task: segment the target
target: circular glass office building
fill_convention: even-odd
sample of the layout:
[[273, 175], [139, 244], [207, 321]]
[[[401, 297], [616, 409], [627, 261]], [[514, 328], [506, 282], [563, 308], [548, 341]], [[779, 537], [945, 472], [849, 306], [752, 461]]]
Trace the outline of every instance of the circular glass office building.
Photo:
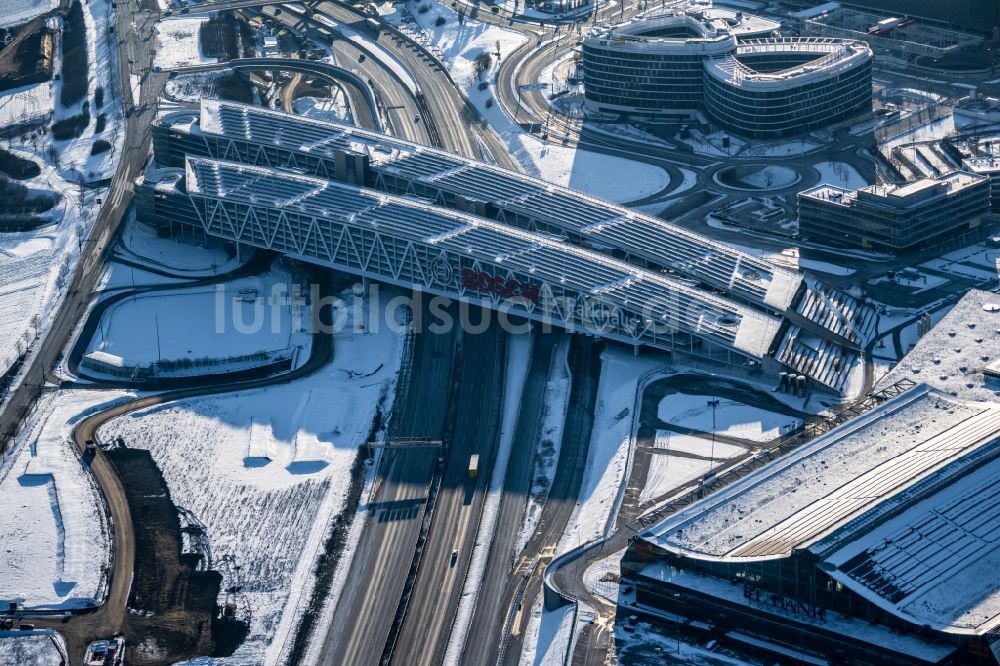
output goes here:
[[866, 43], [824, 38], [770, 38], [780, 25], [772, 21], [733, 10], [704, 7], [644, 18], [588, 35], [582, 43], [582, 65], [586, 108], [592, 113], [614, 114], [623, 118], [646, 118], [691, 117], [703, 110], [726, 129], [749, 138], [774, 139], [810, 131], [870, 111], [872, 98], [871, 77], [873, 55]]
[[591, 111], [646, 116], [669, 115], [686, 115], [702, 107], [704, 95], [703, 63], [708, 58], [723, 56], [732, 52], [737, 42], [727, 23], [706, 21], [699, 15], [685, 12], [650, 19], [637, 20], [588, 37], [583, 41], [583, 73], [586, 104]]
[[728, 129], [748, 138], [765, 139], [781, 138], [817, 129], [851, 118], [872, 109], [872, 52], [866, 43], [822, 38], [791, 38], [774, 40], [754, 40], [739, 44], [732, 54], [705, 61], [704, 107], [715, 120]]

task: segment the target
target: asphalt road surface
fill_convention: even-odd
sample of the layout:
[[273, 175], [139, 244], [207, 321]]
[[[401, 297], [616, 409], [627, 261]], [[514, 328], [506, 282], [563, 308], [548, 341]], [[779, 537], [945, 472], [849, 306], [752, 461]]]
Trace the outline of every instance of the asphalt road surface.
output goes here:
[[138, 11], [133, 3], [119, 3], [116, 18], [116, 32], [119, 37], [119, 75], [126, 114], [123, 152], [98, 217], [83, 247], [65, 297], [57, 312], [52, 325], [38, 344], [37, 350], [30, 359], [22, 378], [0, 411], [0, 450], [5, 450], [22, 419], [28, 412], [45, 380], [45, 371], [54, 364], [76, 324], [82, 319], [93, 290], [102, 272], [105, 252], [113, 242], [117, 229], [131, 201], [133, 180], [139, 176], [147, 158], [150, 145], [149, 126], [155, 114], [155, 102], [166, 79], [165, 75], [150, 73], [142, 79], [139, 106], [134, 105], [130, 88], [129, 61], [135, 62], [137, 69], [152, 62], [150, 47], [153, 40], [144, 38], [151, 34], [156, 15]]
[[[462, 338], [461, 381], [456, 395], [455, 424], [427, 541], [421, 559], [419, 571], [406, 611], [391, 663], [402, 666], [439, 664], [444, 656], [478, 528], [486, 488], [492, 473], [502, 414], [506, 339], [497, 326], [492, 326], [482, 334], [464, 334]], [[470, 457], [475, 454], [480, 455], [480, 468], [477, 478], [469, 478]]]
[[[428, 490], [439, 452], [434, 449], [384, 450], [369, 511], [364, 514], [366, 525], [352, 559], [347, 584], [341, 594], [333, 619], [326, 633], [319, 663], [330, 665], [354, 664], [359, 666], [378, 663], [390, 631], [414, 552], [425, 510]], [[415, 334], [410, 373], [410, 385], [398, 396], [390, 427], [391, 437], [424, 437], [439, 439], [443, 438], [452, 381], [452, 364], [455, 345], [453, 334]]]
[[463, 664], [495, 664], [498, 650], [498, 640], [520, 577], [513, 570], [513, 553], [514, 543], [520, 532], [530, 489], [535, 449], [540, 436], [545, 391], [553, 361], [553, 352], [559, 333], [536, 335], [512, 443], [512, 447], [493, 539], [476, 609], [467, 639], [463, 656]]

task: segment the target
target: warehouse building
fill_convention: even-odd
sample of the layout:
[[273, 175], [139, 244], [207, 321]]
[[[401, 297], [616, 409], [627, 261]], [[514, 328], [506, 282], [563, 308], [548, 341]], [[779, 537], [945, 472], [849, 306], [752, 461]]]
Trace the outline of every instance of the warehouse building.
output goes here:
[[622, 578], [634, 587], [636, 608], [673, 623], [692, 623], [732, 644], [800, 663], [825, 663], [891, 666], [943, 664], [996, 665], [991, 647], [1000, 624], [1000, 484], [1000, 403], [966, 401], [926, 385], [919, 385], [668, 517], [636, 538], [622, 562]]
[[798, 202], [800, 235], [810, 240], [825, 244], [899, 252], [931, 246], [966, 235], [973, 240], [979, 231], [990, 204], [990, 181], [986, 176], [963, 172], [955, 172], [945, 176], [925, 179], [903, 185], [884, 184], [870, 186], [854, 191], [823, 184], [799, 193]]

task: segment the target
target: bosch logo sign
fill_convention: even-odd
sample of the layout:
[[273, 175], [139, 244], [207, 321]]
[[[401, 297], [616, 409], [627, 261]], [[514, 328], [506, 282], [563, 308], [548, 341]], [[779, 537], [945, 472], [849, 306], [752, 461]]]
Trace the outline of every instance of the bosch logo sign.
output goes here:
[[502, 276], [491, 275], [486, 272], [478, 272], [469, 268], [464, 268], [462, 272], [462, 284], [467, 289], [476, 290], [495, 294], [501, 297], [522, 297], [537, 305], [539, 298], [539, 290], [537, 286], [528, 284], [512, 279], [508, 279]]

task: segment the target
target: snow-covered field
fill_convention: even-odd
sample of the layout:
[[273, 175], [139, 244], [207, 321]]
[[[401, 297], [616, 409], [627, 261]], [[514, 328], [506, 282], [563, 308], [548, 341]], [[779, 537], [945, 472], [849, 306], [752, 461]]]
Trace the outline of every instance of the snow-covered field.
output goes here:
[[[663, 169], [639, 162], [545, 142], [523, 131], [500, 105], [494, 94], [492, 85], [481, 91], [475, 75], [475, 59], [479, 54], [497, 52], [497, 44], [503, 59], [524, 42], [523, 34], [467, 19], [460, 23], [456, 11], [442, 4], [425, 0], [407, 4], [418, 25], [442, 54], [443, 60], [456, 81], [465, 91], [470, 100], [506, 144], [509, 152], [526, 172], [554, 183], [582, 191], [597, 197], [617, 202], [628, 202], [659, 192], [669, 185], [669, 177]], [[496, 70], [495, 56], [491, 56], [492, 67], [483, 74], [482, 81], [493, 81]], [[398, 13], [383, 17], [396, 22], [401, 20]], [[420, 14], [420, 5], [429, 7], [428, 11]], [[438, 17], [445, 19], [441, 26], [436, 25]]]
[[307, 117], [324, 121], [353, 123], [352, 116], [342, 89], [337, 87], [332, 98], [301, 97], [294, 101], [294, 112]]
[[54, 86], [52, 80], [26, 86], [0, 93], [0, 127], [6, 127], [35, 122], [42, 122], [52, 114], [54, 102], [53, 91]]
[[[80, 190], [79, 182], [106, 178], [112, 175], [121, 151], [123, 118], [118, 99], [117, 51], [108, 48], [107, 29], [114, 22], [109, 0], [93, 0], [83, 5], [91, 67], [88, 85], [89, 97], [92, 101], [97, 86], [104, 86], [105, 107], [97, 110], [91, 102], [91, 122], [80, 138], [64, 141], [52, 141], [50, 134], [15, 137], [0, 144], [18, 155], [36, 160], [42, 168], [40, 175], [23, 183], [31, 189], [51, 191], [60, 196], [59, 204], [43, 215], [51, 224], [34, 231], [4, 234], [0, 242], [0, 372], [5, 372], [35, 337], [37, 332], [47, 326], [59, 303], [78, 255], [81, 238], [86, 235], [99, 211], [98, 199], [104, 196], [105, 188]], [[112, 149], [93, 157], [90, 153], [98, 113], [106, 114], [106, 128], [100, 137], [112, 143]], [[65, 109], [58, 102], [59, 83], [52, 86], [50, 107], [57, 118], [79, 113], [79, 107]], [[18, 95], [18, 90], [0, 94], [0, 106], [10, 95]]]
[[303, 359], [308, 352], [311, 338], [308, 332], [310, 320], [309, 309], [302, 301], [291, 298], [290, 276], [283, 271], [276, 270], [262, 276], [243, 278], [220, 285], [165, 291], [148, 292], [115, 304], [107, 309], [87, 351], [99, 351], [119, 357], [128, 366], [147, 366], [158, 361], [174, 361], [182, 359], [207, 359], [220, 360], [248, 356], [260, 353], [288, 357], [295, 347], [301, 347]]
[[35, 17], [53, 10], [59, 6], [59, 0], [4, 0], [0, 5], [0, 28], [12, 27], [28, 21]]
[[69, 439], [73, 425], [86, 413], [99, 405], [105, 405], [126, 395], [119, 392], [66, 391], [44, 395], [18, 436], [16, 445], [0, 465], [0, 586], [0, 604], [15, 600], [24, 606], [39, 608], [79, 608], [97, 605], [105, 595], [106, 573], [110, 552], [108, 527], [98, 489], [84, 469], [80, 459]]
[[229, 255], [218, 245], [206, 247], [167, 238], [158, 237], [155, 230], [139, 222], [133, 217], [128, 223], [122, 235], [122, 243], [117, 249], [117, 256], [174, 273], [187, 278], [209, 276], [233, 270], [239, 263], [235, 255]]
[[206, 15], [196, 17], [173, 17], [161, 19], [156, 28], [156, 53], [153, 64], [166, 70], [185, 66], [218, 63], [218, 58], [204, 56], [199, 37], [200, 27], [209, 20]]
[[[734, 401], [719, 399], [719, 405], [714, 409], [715, 431], [719, 434], [764, 443], [802, 425], [799, 420], [762, 409], [745, 405]], [[665, 422], [700, 431], [709, 432], [713, 431], [713, 410], [707, 405], [712, 396], [689, 394], [671, 394], [663, 399], [658, 408], [658, 417]]]
[[384, 326], [377, 332], [344, 332], [336, 335], [333, 361], [317, 373], [285, 385], [215, 397], [187, 400], [140, 412], [111, 422], [100, 431], [103, 440], [122, 435], [127, 446], [148, 449], [162, 472], [176, 504], [187, 509], [206, 525], [214, 563], [239, 564], [245, 602], [253, 609], [249, 637], [225, 664], [277, 663], [312, 589], [316, 562], [334, 518], [343, 508], [350, 481], [349, 471], [360, 444], [367, 440], [377, 408], [387, 414], [391, 406], [401, 350], [399, 336]]
[[634, 357], [631, 351], [613, 347], [603, 352], [595, 415], [588, 457], [578, 501], [565, 532], [556, 549], [557, 556], [603, 535], [616, 504], [619, 491], [625, 479], [634, 440], [633, 426], [640, 381], [643, 377], [667, 366], [661, 358]]
[[865, 187], [869, 184], [860, 174], [856, 169], [847, 163], [825, 161], [813, 165], [820, 175], [820, 182], [845, 188], [851, 190], [859, 189]]
[[526, 632], [526, 639], [520, 657], [519, 666], [563, 666], [569, 648], [575, 613], [575, 605], [570, 604], [553, 611], [547, 612], [543, 610], [541, 594], [532, 608], [529, 622]]
[[0, 663], [4, 664], [24, 666], [63, 666], [66, 662], [63, 656], [66, 652], [62, 639], [56, 632], [34, 632], [28, 633], [17, 631], [0, 632]]

